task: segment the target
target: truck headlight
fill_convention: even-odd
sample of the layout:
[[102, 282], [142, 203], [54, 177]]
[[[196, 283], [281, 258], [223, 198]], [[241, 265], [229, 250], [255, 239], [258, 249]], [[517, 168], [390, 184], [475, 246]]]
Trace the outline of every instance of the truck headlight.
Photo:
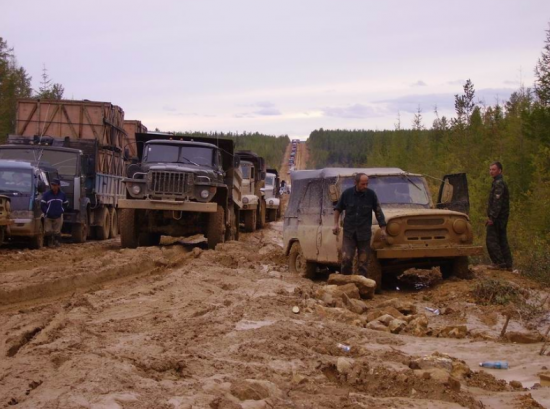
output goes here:
[[269, 204], [272, 205], [273, 205], [274, 201], [273, 203], [273, 200], [269, 200]]
[[458, 219], [454, 221], [453, 226], [453, 230], [458, 234], [462, 234], [466, 232], [467, 230], [467, 222], [463, 219]]
[[209, 197], [209, 190], [207, 189], [205, 189], [200, 192], [200, 194], [201, 198], [206, 199]]
[[243, 203], [246, 204], [250, 201], [249, 200], [247, 197], [244, 197], [242, 200]]
[[10, 200], [6, 200], [5, 205], [6, 206], [4, 206], [7, 213], [10, 213], [11, 207]]
[[132, 193], [136, 195], [140, 194], [142, 189], [140, 185], [136, 184], [134, 184], [131, 188]]

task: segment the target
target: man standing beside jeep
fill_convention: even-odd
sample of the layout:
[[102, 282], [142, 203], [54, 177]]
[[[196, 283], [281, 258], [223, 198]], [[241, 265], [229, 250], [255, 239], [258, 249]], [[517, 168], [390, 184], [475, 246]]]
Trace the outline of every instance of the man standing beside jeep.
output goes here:
[[41, 209], [45, 217], [44, 222], [46, 245], [49, 247], [57, 247], [60, 245], [61, 231], [63, 219], [64, 208], [69, 204], [65, 194], [60, 188], [60, 183], [59, 179], [53, 179], [51, 182], [51, 189], [44, 194], [41, 201]]
[[349, 188], [344, 191], [334, 209], [334, 223], [333, 232], [336, 236], [339, 231], [339, 221], [341, 213], [345, 211], [342, 253], [342, 260], [341, 273], [347, 275], [352, 274], [353, 260], [357, 250], [358, 256], [358, 268], [359, 274], [377, 281], [380, 277], [369, 277], [368, 264], [371, 253], [370, 240], [371, 242], [372, 213], [374, 212], [384, 236], [386, 223], [384, 215], [378, 201], [376, 193], [372, 190], [368, 188], [368, 176], [362, 172], [355, 175], [355, 186]]
[[502, 172], [503, 168], [501, 162], [495, 162], [490, 165], [490, 175], [493, 179], [488, 203], [487, 214], [488, 218], [485, 224], [487, 229], [486, 236], [486, 244], [489, 255], [493, 264], [488, 268], [493, 269], [506, 269], [512, 272], [512, 257], [507, 238], [507, 226], [509, 214], [509, 194], [507, 186], [503, 179]]

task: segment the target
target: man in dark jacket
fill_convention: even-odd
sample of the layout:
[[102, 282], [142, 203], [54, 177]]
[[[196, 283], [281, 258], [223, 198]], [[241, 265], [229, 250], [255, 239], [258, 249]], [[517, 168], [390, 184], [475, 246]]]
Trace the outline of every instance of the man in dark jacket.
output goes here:
[[507, 186], [503, 179], [502, 172], [503, 168], [501, 162], [494, 162], [490, 167], [490, 174], [493, 179], [488, 204], [486, 226], [487, 230], [486, 239], [487, 249], [493, 264], [488, 268], [495, 269], [506, 269], [512, 271], [512, 257], [507, 238], [507, 226], [509, 214], [509, 194]]
[[65, 208], [68, 204], [68, 201], [65, 194], [61, 191], [59, 179], [53, 179], [51, 183], [51, 189], [44, 194], [41, 201], [41, 209], [45, 218], [45, 234], [46, 244], [50, 247], [57, 247], [60, 245], [61, 229], [63, 222], [63, 215]]
[[355, 186], [349, 188], [344, 191], [335, 207], [333, 233], [338, 235], [339, 229], [339, 219], [342, 212], [345, 211], [342, 253], [342, 262], [341, 273], [347, 275], [352, 274], [353, 259], [357, 250], [358, 256], [358, 266], [359, 274], [372, 279], [376, 281], [380, 290], [381, 277], [374, 276], [375, 272], [368, 271], [368, 263], [371, 252], [370, 242], [371, 238], [372, 216], [373, 211], [385, 236], [385, 228], [386, 224], [384, 215], [378, 201], [376, 193], [372, 190], [368, 188], [368, 177], [365, 173], [360, 173], [355, 176]]

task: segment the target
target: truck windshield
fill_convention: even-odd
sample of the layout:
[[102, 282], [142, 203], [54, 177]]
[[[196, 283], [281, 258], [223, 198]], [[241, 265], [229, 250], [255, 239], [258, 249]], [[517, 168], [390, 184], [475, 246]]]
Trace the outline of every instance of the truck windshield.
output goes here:
[[78, 153], [35, 148], [33, 149], [23, 148], [19, 149], [0, 149], [0, 159], [11, 159], [24, 161], [34, 163], [40, 162], [41, 163], [56, 168], [60, 176], [74, 177], [77, 173]]
[[[418, 176], [399, 175], [397, 176], [373, 176], [369, 177], [369, 188], [375, 191], [379, 200], [380, 204], [393, 205], [411, 204], [418, 205], [425, 207], [429, 207], [430, 203], [430, 197], [424, 179]], [[346, 178], [342, 183], [342, 191], [349, 187], [353, 186], [354, 182], [353, 178]]]
[[251, 177], [251, 172], [252, 166], [248, 164], [241, 164], [241, 170], [243, 179], [250, 179]]
[[213, 149], [208, 147], [183, 145], [149, 144], [147, 147], [145, 162], [164, 163], [181, 163], [210, 166], [213, 166]]
[[33, 174], [29, 170], [9, 169], [0, 169], [0, 194], [5, 193], [18, 193], [27, 194], [31, 193], [32, 189]]
[[267, 175], [265, 181], [265, 185], [270, 187], [274, 186], [274, 176]]

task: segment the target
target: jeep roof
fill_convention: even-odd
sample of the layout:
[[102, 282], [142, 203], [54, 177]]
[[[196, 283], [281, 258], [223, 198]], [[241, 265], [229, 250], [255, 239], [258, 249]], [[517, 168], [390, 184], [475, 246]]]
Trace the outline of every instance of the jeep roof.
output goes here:
[[315, 170], [304, 170], [294, 171], [292, 174], [292, 180], [318, 179], [338, 177], [351, 177], [358, 173], [364, 173], [369, 176], [383, 176], [398, 175], [421, 176], [421, 175], [410, 173], [398, 168], [326, 168]]

